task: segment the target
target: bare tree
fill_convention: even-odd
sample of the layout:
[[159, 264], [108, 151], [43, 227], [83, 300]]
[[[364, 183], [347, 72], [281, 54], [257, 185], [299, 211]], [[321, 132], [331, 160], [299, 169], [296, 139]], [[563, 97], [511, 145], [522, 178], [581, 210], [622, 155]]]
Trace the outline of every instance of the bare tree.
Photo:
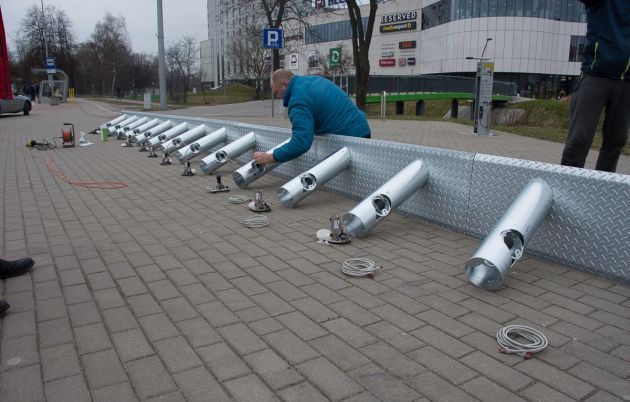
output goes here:
[[76, 37], [72, 29], [72, 22], [63, 10], [51, 5], [46, 6], [43, 12], [36, 4], [26, 8], [26, 15], [20, 22], [15, 38], [15, 46], [19, 73], [26, 79], [30, 80], [30, 68], [36, 66], [43, 66], [45, 51], [45, 40], [48, 45], [49, 55], [56, 58], [58, 68], [62, 69], [68, 73], [70, 80], [74, 80], [74, 70], [76, 63], [74, 57], [77, 48]]
[[176, 42], [170, 45], [167, 51], [167, 61], [171, 74], [171, 78], [177, 80], [174, 84], [178, 86], [181, 84], [183, 91], [183, 102], [186, 103], [187, 97], [187, 93], [190, 88], [191, 81], [197, 74], [199, 59], [198, 42], [193, 36], [185, 35]]
[[346, 0], [349, 14], [352, 31], [352, 43], [354, 62], [356, 73], [356, 105], [362, 110], [366, 110], [367, 91], [370, 71], [369, 56], [369, 51], [379, 0], [369, 0], [369, 14], [367, 27], [364, 27], [360, 7], [357, 3], [357, 0]]
[[[126, 22], [123, 16], [115, 17], [108, 12], [102, 21], [97, 22], [95, 29], [91, 36], [90, 47], [94, 52], [94, 56], [98, 61], [98, 71], [102, 80], [101, 89], [103, 93], [120, 94], [122, 90], [118, 82], [120, 73], [125, 70], [127, 61], [131, 53], [131, 46], [126, 27]], [[111, 82], [110, 86], [107, 82]]]
[[270, 67], [267, 61], [270, 55], [270, 51], [263, 48], [260, 38], [261, 26], [252, 26], [245, 29], [242, 35], [234, 37], [228, 47], [228, 51], [236, 61], [238, 68], [234, 74], [255, 88], [255, 93], [256, 99], [261, 99], [261, 94], [263, 87], [263, 79], [269, 75]]

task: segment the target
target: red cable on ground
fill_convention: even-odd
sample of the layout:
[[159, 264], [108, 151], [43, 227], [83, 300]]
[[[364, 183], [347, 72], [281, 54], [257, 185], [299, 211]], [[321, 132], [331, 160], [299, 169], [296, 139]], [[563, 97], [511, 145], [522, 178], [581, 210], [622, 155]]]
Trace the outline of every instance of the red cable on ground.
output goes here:
[[[121, 182], [83, 182], [75, 180], [69, 178], [61, 171], [57, 169], [53, 166], [54, 162], [54, 155], [46, 164], [47, 168], [52, 175], [71, 185], [85, 188], [106, 189], [114, 189], [127, 188], [129, 184]], [[38, 157], [33, 155], [33, 158], [38, 158]], [[52, 151], [55, 151], [54, 147]]]
[[71, 179], [66, 176], [59, 170], [54, 167], [53, 168], [54, 160], [52, 159], [47, 163], [47, 167], [51, 174], [69, 184], [75, 186], [87, 188], [106, 189], [114, 189], [127, 188], [129, 184], [120, 182], [84, 182], [78, 181]]

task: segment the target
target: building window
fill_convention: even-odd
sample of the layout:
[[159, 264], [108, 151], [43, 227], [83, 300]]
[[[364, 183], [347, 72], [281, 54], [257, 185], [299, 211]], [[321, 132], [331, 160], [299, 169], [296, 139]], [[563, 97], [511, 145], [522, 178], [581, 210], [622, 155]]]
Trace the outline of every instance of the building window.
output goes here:
[[569, 55], [569, 62], [582, 62], [583, 58], [584, 48], [586, 44], [586, 36], [577, 36], [573, 35], [571, 37]]
[[[340, 21], [312, 26], [306, 29], [304, 39], [306, 44], [312, 44], [337, 41], [352, 39], [352, 28], [349, 20]], [[362, 21], [364, 28], [367, 27], [368, 21], [368, 17], [363, 17]]]
[[421, 29], [426, 30], [456, 20], [483, 17], [501, 17], [512, 16], [541, 18], [572, 22], [586, 22], [584, 5], [576, 0], [440, 0], [422, 9], [421, 18]]

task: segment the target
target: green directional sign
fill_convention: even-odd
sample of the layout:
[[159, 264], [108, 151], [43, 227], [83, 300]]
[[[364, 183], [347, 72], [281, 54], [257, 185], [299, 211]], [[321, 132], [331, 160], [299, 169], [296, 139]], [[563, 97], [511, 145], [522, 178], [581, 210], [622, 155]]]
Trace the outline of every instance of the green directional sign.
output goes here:
[[329, 57], [329, 66], [331, 67], [340, 66], [341, 62], [341, 58], [342, 48], [330, 48]]

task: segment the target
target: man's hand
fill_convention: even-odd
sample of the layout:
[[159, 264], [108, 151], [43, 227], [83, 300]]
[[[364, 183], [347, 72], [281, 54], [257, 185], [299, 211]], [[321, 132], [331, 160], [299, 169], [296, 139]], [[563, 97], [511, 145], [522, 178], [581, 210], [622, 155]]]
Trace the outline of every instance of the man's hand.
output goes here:
[[275, 161], [273, 157], [273, 154], [271, 154], [264, 152], [254, 152], [253, 157], [257, 164], [264, 165], [275, 163]]

